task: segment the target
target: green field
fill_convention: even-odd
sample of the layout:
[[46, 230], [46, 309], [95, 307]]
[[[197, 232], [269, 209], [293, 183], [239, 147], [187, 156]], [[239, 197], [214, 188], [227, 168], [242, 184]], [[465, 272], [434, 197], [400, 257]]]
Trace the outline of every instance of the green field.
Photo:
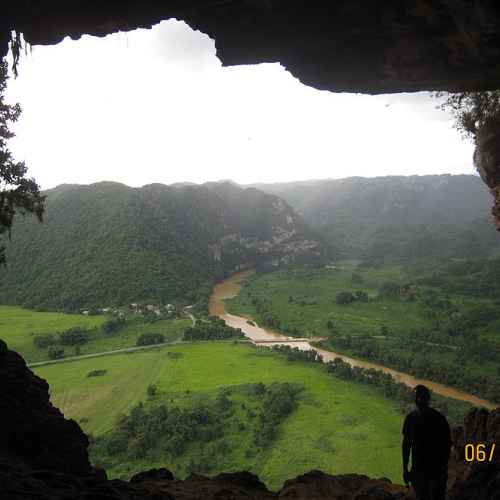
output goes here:
[[[144, 333], [160, 333], [164, 335], [166, 341], [176, 340], [182, 336], [183, 332], [191, 323], [189, 319], [162, 320], [148, 323], [137, 320], [129, 321], [124, 329], [109, 335], [104, 334], [99, 327], [109, 318], [103, 315], [87, 316], [76, 314], [69, 314], [54, 312], [40, 312], [13, 306], [0, 306], [0, 337], [7, 342], [9, 348], [20, 353], [28, 363], [44, 361], [48, 359], [47, 349], [37, 349], [33, 342], [35, 335], [44, 334], [57, 334], [70, 328], [78, 326], [90, 329], [95, 329], [92, 333], [90, 341], [80, 346], [79, 351], [80, 355], [102, 352], [121, 348], [134, 347], [139, 336]], [[65, 356], [72, 356], [76, 354], [75, 347], [67, 346], [65, 350]]]
[[99, 327], [107, 318], [104, 316], [86, 316], [78, 314], [69, 314], [54, 312], [39, 312], [15, 306], [8, 306], [0, 305], [0, 338], [6, 341], [10, 349], [14, 350], [22, 354], [27, 362], [41, 361], [47, 359], [46, 351], [37, 350], [33, 343], [33, 339], [36, 334], [54, 333], [63, 331], [73, 327], [79, 326], [89, 328]]
[[[391, 403], [363, 384], [342, 381], [327, 373], [324, 365], [288, 361], [281, 355], [246, 345], [229, 343], [203, 343], [159, 348], [152, 350], [77, 361], [37, 368], [36, 373], [49, 381], [53, 401], [67, 417], [77, 419], [86, 431], [98, 436], [110, 431], [120, 413], [125, 413], [140, 401], [146, 401], [146, 387], [153, 382], [158, 386], [160, 399], [170, 404], [184, 404], [193, 398], [215, 396], [222, 387], [236, 389], [243, 384], [258, 383], [288, 382], [301, 385], [303, 389], [297, 409], [284, 420], [274, 443], [253, 457], [245, 454], [246, 436], [229, 427], [224, 438], [231, 446], [212, 473], [227, 470], [249, 470], [257, 474], [272, 488], [279, 488], [285, 479], [315, 468], [332, 473], [354, 472], [400, 480], [400, 439], [401, 417]], [[186, 464], [204, 450], [194, 445], [182, 456], [172, 460], [167, 457], [153, 457], [121, 464], [109, 470], [110, 475], [126, 477], [136, 471], [155, 466], [165, 466], [181, 477], [187, 474]], [[108, 370], [104, 376], [87, 378], [87, 373], [93, 370]], [[180, 357], [173, 359], [169, 352], [181, 353]]]
[[[377, 296], [378, 285], [385, 281], [405, 281], [406, 277], [404, 272], [399, 266], [393, 266], [375, 269], [371, 268], [359, 272], [351, 263], [333, 269], [298, 269], [267, 274], [255, 274], [247, 280], [238, 296], [226, 302], [228, 311], [235, 314], [241, 314], [252, 317], [256, 322], [260, 320], [251, 301], [255, 297], [269, 301], [270, 309], [279, 319], [284, 333], [293, 334], [293, 329], [297, 328], [299, 336], [310, 337], [330, 335], [327, 326], [328, 319], [334, 321], [336, 332], [340, 335], [380, 335], [380, 327], [385, 326], [394, 332], [407, 327], [409, 323], [417, 327], [425, 326], [426, 322], [419, 312], [417, 303], [386, 299], [382, 302], [373, 300], [345, 305], [338, 305], [335, 300], [337, 293], [345, 290], [352, 291], [361, 290], [367, 292], [371, 300]], [[362, 281], [358, 283], [353, 282], [353, 274], [360, 276]]]

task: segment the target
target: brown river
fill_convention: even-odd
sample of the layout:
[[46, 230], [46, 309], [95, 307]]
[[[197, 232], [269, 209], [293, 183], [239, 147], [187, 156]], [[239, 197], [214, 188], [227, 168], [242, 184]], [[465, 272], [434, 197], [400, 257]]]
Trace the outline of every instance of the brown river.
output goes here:
[[[313, 348], [309, 343], [308, 339], [298, 339], [273, 332], [255, 325], [250, 325], [247, 318], [226, 312], [224, 300], [236, 296], [240, 291], [242, 281], [254, 272], [250, 270], [237, 273], [215, 286], [209, 302], [209, 313], [224, 319], [229, 326], [241, 329], [244, 333], [254, 344], [270, 346], [277, 344], [295, 347], [306, 350]], [[356, 366], [368, 369], [372, 368], [392, 375], [394, 379], [411, 387], [422, 383], [438, 394], [451, 398], [466, 401], [476, 406], [480, 406], [492, 409], [499, 406], [488, 401], [454, 388], [425, 379], [420, 379], [404, 373], [396, 371], [379, 364], [363, 361], [330, 351], [314, 348], [319, 353], [323, 356], [325, 363], [338, 357], [352, 366]]]

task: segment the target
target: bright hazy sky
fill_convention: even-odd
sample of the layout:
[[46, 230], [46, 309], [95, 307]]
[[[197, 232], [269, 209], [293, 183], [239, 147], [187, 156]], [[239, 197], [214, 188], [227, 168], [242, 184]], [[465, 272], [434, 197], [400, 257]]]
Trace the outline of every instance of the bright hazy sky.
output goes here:
[[84, 36], [79, 42], [67, 39], [55, 46], [36, 46], [22, 59], [17, 80], [10, 79], [7, 95], [9, 101], [22, 103], [23, 115], [15, 127], [17, 137], [10, 142], [17, 160], [26, 160], [31, 172], [44, 189], [63, 183], [89, 183], [112, 179], [135, 187], [151, 183], [196, 182], [229, 179], [242, 183], [364, 176], [458, 173], [473, 173], [471, 143], [462, 140], [448, 115], [436, 109], [436, 100], [425, 93], [375, 96], [330, 93], [304, 86], [279, 64], [224, 67], [216, 56], [214, 40], [181, 22], [172, 20], [163, 22], [151, 29], [110, 35], [104, 38]]

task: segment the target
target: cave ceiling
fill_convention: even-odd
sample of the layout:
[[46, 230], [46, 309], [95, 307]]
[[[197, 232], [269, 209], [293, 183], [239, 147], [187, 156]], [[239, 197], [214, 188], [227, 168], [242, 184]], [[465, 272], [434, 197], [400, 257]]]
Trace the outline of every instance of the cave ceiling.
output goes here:
[[474, 90], [500, 88], [500, 2], [495, 0], [356, 0], [315, 1], [297, 0], [61, 0], [2, 0], [0, 21], [0, 48], [5, 56], [11, 31], [16, 29], [32, 45], [56, 44], [66, 36], [76, 39], [85, 34], [104, 36], [111, 33], [149, 27], [169, 18], [181, 19], [215, 40], [218, 56], [225, 65], [279, 62], [305, 84], [323, 90], [374, 93], [428, 90]]

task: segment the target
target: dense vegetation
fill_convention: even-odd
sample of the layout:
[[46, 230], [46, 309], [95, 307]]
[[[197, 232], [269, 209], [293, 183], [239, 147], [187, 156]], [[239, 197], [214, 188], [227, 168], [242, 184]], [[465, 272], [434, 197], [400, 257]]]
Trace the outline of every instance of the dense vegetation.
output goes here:
[[209, 316], [207, 320], [197, 320], [194, 325], [186, 329], [183, 336], [184, 340], [188, 341], [205, 340], [205, 341], [212, 340], [225, 340], [245, 337], [240, 328], [239, 330], [226, 325], [224, 320], [214, 316]]
[[[406, 267], [340, 265], [333, 269], [304, 269], [257, 276], [250, 279], [238, 297], [228, 302], [230, 312], [245, 314], [284, 333], [297, 336], [322, 337], [321, 347], [379, 363], [421, 377], [451, 385], [493, 401], [500, 401], [500, 336], [500, 313], [497, 275], [500, 268], [500, 259], [489, 260], [460, 261], [425, 268], [412, 266]], [[350, 293], [352, 300], [339, 302], [338, 297]]]
[[[219, 463], [228, 460], [222, 457], [231, 453], [231, 444], [227, 439], [232, 430], [250, 435], [249, 447], [242, 451], [250, 457], [271, 446], [280, 429], [280, 424], [297, 407], [297, 398], [301, 388], [287, 383], [275, 383], [268, 387], [260, 383], [231, 388], [220, 389], [215, 398], [193, 399], [183, 406], [175, 405], [162, 401], [157, 404], [149, 404], [145, 405], [141, 402], [132, 408], [129, 414], [119, 416], [112, 431], [96, 439], [92, 447], [92, 456], [95, 462], [107, 468], [114, 468], [122, 463], [146, 458], [151, 461], [182, 459], [190, 447], [196, 446], [197, 452], [195, 456], [191, 455], [187, 463], [186, 473], [209, 473], [220, 468]], [[150, 385], [147, 390], [150, 401], [161, 397], [156, 390], [152, 390], [155, 386]], [[240, 401], [244, 395], [244, 402]]]
[[[47, 197], [44, 224], [37, 224], [34, 220], [17, 218], [12, 242], [7, 249], [8, 267], [0, 270], [0, 303], [17, 305], [44, 310], [72, 311], [141, 302], [157, 304], [176, 303], [189, 304], [206, 302], [213, 282], [240, 263], [259, 261], [258, 241], [268, 241], [277, 227], [293, 227], [295, 240], [310, 236], [311, 232], [287, 204], [272, 195], [226, 183], [202, 186], [170, 187], [158, 184], [135, 189], [118, 183], [105, 182], [87, 186], [63, 185], [46, 192]], [[263, 259], [274, 259], [277, 255], [264, 255]]]
[[462, 175], [431, 175], [427, 176], [362, 178], [284, 183], [280, 184], [257, 185], [258, 188], [283, 198], [300, 213], [312, 227], [319, 229], [341, 258], [356, 258], [381, 262], [404, 262], [433, 259], [484, 257], [500, 251], [500, 242], [490, 218], [491, 195], [479, 177]]
[[[174, 346], [126, 354], [120, 354], [36, 368], [36, 373], [49, 381], [53, 403], [61, 409], [68, 418], [75, 418], [95, 439], [90, 451], [95, 460], [106, 467], [110, 477], [130, 477], [133, 473], [153, 467], [163, 466], [172, 470], [177, 477], [184, 477], [192, 471], [210, 467], [210, 474], [226, 471], [248, 470], [257, 474], [272, 488], [279, 488], [285, 479], [315, 468], [332, 473], [356, 472], [398, 480], [400, 475], [400, 435], [402, 420], [398, 402], [392, 402], [367, 384], [342, 380], [327, 373], [327, 367], [320, 363], [289, 360], [286, 352], [280, 355], [267, 348], [256, 348], [243, 343], [209, 342]], [[192, 415], [195, 408], [205, 408], [210, 416], [222, 417], [223, 435], [207, 441], [188, 441], [181, 455], [173, 457], [167, 450], [170, 435], [157, 434], [157, 440], [143, 458], [133, 458], [135, 436], [141, 437], [140, 425], [126, 440], [126, 450], [115, 455], [110, 454], [103, 448], [109, 437], [115, 435], [115, 425], [120, 414], [130, 417], [132, 411], [142, 400], [145, 419], [154, 427], [153, 409], [163, 406], [179, 426], [179, 433], [197, 431], [183, 428], [183, 419], [177, 420], [176, 415]], [[218, 424], [212, 420], [201, 428], [216, 430]], [[107, 370], [103, 376], [88, 377], [88, 372]], [[258, 430], [268, 434], [266, 439], [256, 438]]]

